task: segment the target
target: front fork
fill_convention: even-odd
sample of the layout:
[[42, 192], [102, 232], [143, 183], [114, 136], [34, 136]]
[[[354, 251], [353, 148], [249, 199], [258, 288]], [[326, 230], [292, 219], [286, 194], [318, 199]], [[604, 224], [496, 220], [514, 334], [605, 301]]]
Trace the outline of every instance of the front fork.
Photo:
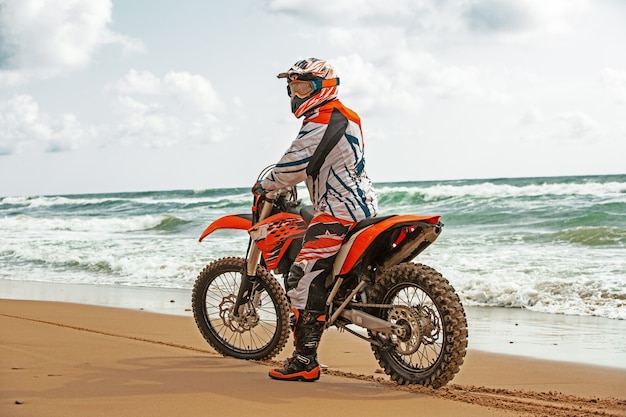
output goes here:
[[[242, 273], [241, 285], [237, 296], [233, 313], [235, 317], [239, 317], [240, 313], [244, 311], [244, 305], [248, 303], [256, 282], [256, 277], [257, 269], [261, 259], [261, 251], [255, 242], [251, 239], [246, 258], [245, 269]], [[268, 191], [265, 195], [265, 199], [258, 217], [258, 223], [271, 215], [274, 202], [276, 197], [276, 193], [272, 191]]]

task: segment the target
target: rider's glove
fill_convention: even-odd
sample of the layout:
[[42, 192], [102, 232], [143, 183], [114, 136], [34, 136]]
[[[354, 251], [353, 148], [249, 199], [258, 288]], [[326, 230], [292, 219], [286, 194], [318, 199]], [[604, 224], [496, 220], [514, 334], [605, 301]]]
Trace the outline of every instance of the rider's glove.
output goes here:
[[265, 190], [263, 188], [261, 185], [261, 181], [256, 181], [251, 190], [253, 194], [258, 195], [259, 195], [263, 194]]

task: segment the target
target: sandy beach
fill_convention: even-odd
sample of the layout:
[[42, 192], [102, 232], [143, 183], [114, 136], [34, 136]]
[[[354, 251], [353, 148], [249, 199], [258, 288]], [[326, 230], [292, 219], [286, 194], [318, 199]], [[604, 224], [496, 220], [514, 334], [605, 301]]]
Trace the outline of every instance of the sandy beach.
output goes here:
[[[367, 344], [351, 336], [331, 329], [324, 334], [319, 358], [327, 367], [320, 381], [312, 384], [272, 381], [266, 375], [273, 362], [249, 362], [219, 356], [202, 339], [191, 317], [155, 313], [137, 310], [57, 302], [0, 299], [0, 415], [5, 417], [22, 416], [236, 416], [317, 415], [321, 412], [347, 416], [414, 415], [447, 416], [626, 416], [626, 369], [542, 360], [470, 350], [461, 371], [449, 385], [437, 391], [415, 386], [397, 387], [382, 374]], [[277, 359], [283, 359], [291, 350], [289, 344]]]

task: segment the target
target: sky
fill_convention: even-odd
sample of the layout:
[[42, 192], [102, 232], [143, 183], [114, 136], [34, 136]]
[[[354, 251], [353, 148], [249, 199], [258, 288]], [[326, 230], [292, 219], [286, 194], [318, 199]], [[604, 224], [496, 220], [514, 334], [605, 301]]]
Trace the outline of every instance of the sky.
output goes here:
[[341, 81], [338, 98], [362, 117], [367, 172], [374, 183], [404, 181], [615, 174], [626, 174], [626, 1], [620, 0], [335, 0], [323, 3], [300, 0], [167, 1], [163, 0], [0, 0], [0, 197], [238, 187], [251, 187], [261, 169], [277, 161], [296, 135], [302, 123], [292, 115], [284, 81], [275, 77], [301, 58], [316, 57], [332, 63]]

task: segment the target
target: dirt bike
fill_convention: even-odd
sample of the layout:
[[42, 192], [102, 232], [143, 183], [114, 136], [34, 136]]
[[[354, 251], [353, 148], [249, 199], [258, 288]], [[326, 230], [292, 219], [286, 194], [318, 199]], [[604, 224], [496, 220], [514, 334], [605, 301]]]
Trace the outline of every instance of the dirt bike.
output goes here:
[[[467, 325], [464, 309], [454, 289], [444, 277], [431, 267], [410, 262], [438, 238], [443, 226], [439, 216], [406, 214], [369, 218], [358, 223], [347, 235], [334, 263], [332, 274], [327, 279], [326, 328], [335, 326], [369, 342], [376, 359], [392, 380], [399, 384], [418, 384], [438, 388], [450, 381], [459, 370], [466, 354], [467, 340]], [[286, 276], [301, 247], [304, 234], [313, 215], [312, 206], [305, 205], [298, 199], [296, 186], [255, 195], [251, 213], [227, 215], [211, 223], [200, 236], [200, 241], [219, 229], [247, 230], [250, 237], [246, 257], [227, 257], [213, 261], [202, 270], [196, 280], [192, 293], [192, 303], [195, 322], [206, 340], [218, 353], [240, 359], [265, 360], [275, 357], [286, 345], [290, 332], [290, 305], [283, 286], [274, 274]], [[269, 172], [270, 166], [258, 178], [262, 178]]]

